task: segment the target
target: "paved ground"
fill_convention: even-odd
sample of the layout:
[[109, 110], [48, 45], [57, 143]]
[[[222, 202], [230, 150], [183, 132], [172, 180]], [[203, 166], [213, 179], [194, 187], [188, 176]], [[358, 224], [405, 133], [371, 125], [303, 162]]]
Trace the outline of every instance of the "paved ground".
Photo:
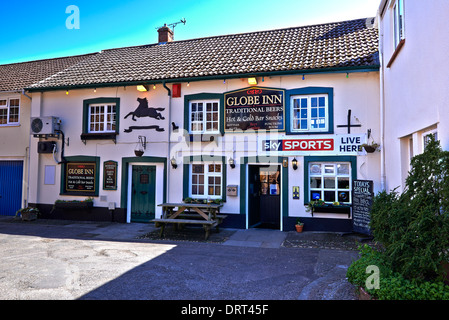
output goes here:
[[346, 269], [357, 256], [358, 239], [333, 234], [284, 232], [260, 229], [242, 230], [224, 229], [218, 234], [212, 233], [210, 241], [180, 241], [152, 239], [149, 235], [156, 229], [150, 224], [127, 224], [40, 220], [32, 222], [15, 221], [10, 217], [0, 217], [0, 299], [7, 300], [51, 299], [66, 300], [80, 299], [89, 300], [105, 299], [144, 300], [163, 299], [190, 300], [357, 300], [354, 289], [345, 279]]

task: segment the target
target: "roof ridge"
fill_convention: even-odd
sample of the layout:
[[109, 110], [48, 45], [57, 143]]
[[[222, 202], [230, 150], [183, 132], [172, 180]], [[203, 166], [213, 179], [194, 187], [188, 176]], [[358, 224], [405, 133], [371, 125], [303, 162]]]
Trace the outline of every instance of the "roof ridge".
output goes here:
[[225, 37], [247, 35], [251, 34], [266, 33], [275, 32], [285, 30], [308, 28], [321, 26], [328, 25], [339, 24], [363, 20], [375, 19], [375, 17], [367, 17], [361, 18], [347, 20], [324, 23], [313, 24], [301, 26], [280, 28], [274, 29], [270, 29], [255, 31], [251, 31], [239, 33], [234, 33], [219, 35], [203, 37], [195, 38], [180, 40], [175, 40], [171, 42], [146, 44], [130, 46], [113, 48], [105, 49], [101, 50], [100, 53], [107, 51], [126, 49], [135, 48], [140, 48], [156, 46], [163, 45], [168, 45], [177, 43], [181, 43], [200, 40], [208, 39], [212, 39]]

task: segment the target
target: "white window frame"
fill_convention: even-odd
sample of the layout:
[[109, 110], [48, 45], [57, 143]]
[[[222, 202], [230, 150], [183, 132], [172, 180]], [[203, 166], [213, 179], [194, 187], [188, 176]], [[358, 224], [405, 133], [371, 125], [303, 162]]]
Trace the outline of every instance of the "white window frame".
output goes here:
[[[21, 102], [20, 97], [1, 97], [0, 100], [2, 101], [6, 101], [6, 105], [0, 105], [0, 110], [6, 110], [6, 123], [0, 123], [0, 126], [12, 126], [19, 125], [20, 123], [20, 116]], [[18, 122], [11, 122], [11, 100], [18, 100], [19, 104], [18, 106], [13, 106], [18, 108], [17, 121]]]
[[[310, 162], [308, 167], [309, 173], [308, 175], [309, 181], [307, 182], [309, 187], [309, 201], [316, 200], [312, 198], [312, 192], [320, 192], [321, 195], [320, 200], [324, 201], [328, 204], [332, 204], [335, 202], [339, 202], [340, 206], [342, 204], [348, 205], [352, 204], [352, 197], [351, 193], [352, 181], [352, 171], [351, 162]], [[338, 178], [348, 179], [348, 188], [339, 187], [338, 182]], [[335, 196], [333, 201], [326, 200], [325, 195], [325, 191], [329, 192], [333, 191]], [[312, 187], [312, 178], [321, 178], [321, 182], [320, 187]], [[338, 168], [342, 165], [347, 165], [348, 167], [347, 173], [338, 173]], [[348, 197], [348, 201], [343, 201], [339, 197], [340, 192], [346, 192]], [[321, 171], [312, 173], [311, 167], [315, 165], [321, 165]], [[326, 189], [325, 180], [332, 181], [334, 178], [334, 188], [327, 187]], [[326, 173], [326, 165], [328, 169], [333, 168], [333, 172], [327, 171]]]
[[[213, 134], [220, 133], [220, 101], [217, 99], [206, 99], [204, 100], [193, 100], [189, 101], [189, 132], [193, 134]], [[202, 120], [192, 120], [192, 104], [203, 104], [203, 109], [201, 112], [202, 116]], [[207, 111], [207, 105], [212, 103], [212, 108], [214, 103], [218, 104], [217, 105], [217, 110], [212, 110], [211, 112]], [[193, 130], [191, 126], [195, 123], [202, 126], [202, 130]], [[212, 129], [207, 129], [208, 123], [212, 125]], [[209, 113], [211, 117], [211, 120], [207, 120]], [[213, 124], [216, 123], [216, 129], [213, 129]], [[213, 119], [215, 113], [217, 116], [216, 120]]]
[[[116, 103], [95, 103], [93, 104], [89, 104], [88, 109], [88, 133], [99, 133], [116, 132], [117, 120], [117, 107]], [[103, 113], [99, 115], [103, 115], [103, 120], [97, 123], [103, 124], [103, 130], [99, 130], [91, 129], [92, 119], [91, 120], [92, 112], [92, 108], [96, 108], [94, 107], [103, 107]], [[107, 115], [108, 117], [109, 112], [108, 111], [108, 107], [111, 107], [115, 109], [115, 111], [111, 113], [110, 113], [113, 119], [112, 118], [109, 122]], [[107, 130], [108, 124], [112, 125], [111, 126], [111, 129]]]
[[[221, 199], [223, 196], [223, 173], [224, 168], [222, 162], [192, 162], [189, 167], [190, 167], [189, 174], [189, 182], [190, 180], [189, 189], [189, 195], [191, 198], [202, 199]], [[193, 168], [194, 165], [201, 165], [205, 168], [203, 173], [204, 177], [203, 185], [204, 189], [204, 194], [200, 195], [201, 194], [193, 194], [193, 184], [194, 186], [193, 175], [194, 175]], [[209, 194], [209, 178], [215, 178], [220, 176], [220, 184], [214, 184], [214, 188], [219, 187], [220, 193], [219, 195]], [[220, 172], [209, 172], [209, 165], [220, 165]], [[195, 183], [196, 187], [200, 185], [199, 180]]]
[[424, 152], [428, 142], [427, 141], [429, 140], [427, 140], [430, 135], [433, 135], [435, 138], [435, 140], [438, 140], [438, 133], [437, 129], [431, 129], [433, 130], [429, 130], [422, 133], [422, 152]]
[[[329, 132], [329, 121], [330, 117], [329, 110], [329, 99], [328, 94], [310, 94], [308, 95], [295, 95], [291, 97], [290, 111], [291, 121], [290, 119], [291, 129], [292, 132]], [[306, 106], [307, 113], [305, 118], [302, 113], [298, 118], [296, 112], [297, 108], [294, 106], [298, 104], [294, 100], [299, 100], [301, 110], [302, 99], [306, 99], [307, 103], [307, 108]], [[323, 120], [317, 120], [314, 118], [324, 118], [324, 126], [323, 128], [312, 128], [313, 121], [323, 121]], [[312, 117], [312, 99], [317, 99], [318, 106], [317, 109], [317, 117]], [[322, 108], [319, 104], [320, 98], [324, 98], [324, 112], [324, 117], [320, 117], [319, 110], [320, 106]], [[307, 121], [306, 127], [296, 128], [295, 123], [298, 119], [299, 120]]]
[[400, 42], [405, 39], [405, 34], [404, 11], [404, 1], [402, 0], [395, 0], [397, 1], [393, 2], [392, 8], [393, 16], [393, 40], [394, 48], [397, 48]]

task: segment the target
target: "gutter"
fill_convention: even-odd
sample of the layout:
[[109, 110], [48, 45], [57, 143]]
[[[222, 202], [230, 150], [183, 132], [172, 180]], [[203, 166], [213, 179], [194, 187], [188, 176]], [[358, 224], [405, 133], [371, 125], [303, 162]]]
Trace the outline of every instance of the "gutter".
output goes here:
[[385, 98], [384, 75], [384, 66], [383, 47], [382, 43], [383, 37], [383, 31], [381, 27], [382, 25], [380, 19], [380, 12], [379, 15], [379, 49], [380, 71], [380, 130], [381, 140], [380, 142], [381, 146], [380, 150], [381, 154], [381, 191], [386, 191], [386, 175], [385, 154]]

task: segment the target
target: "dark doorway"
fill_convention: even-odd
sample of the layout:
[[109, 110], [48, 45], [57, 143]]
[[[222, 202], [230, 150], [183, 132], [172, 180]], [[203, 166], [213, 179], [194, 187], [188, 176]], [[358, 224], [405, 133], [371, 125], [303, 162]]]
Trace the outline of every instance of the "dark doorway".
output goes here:
[[280, 166], [276, 165], [249, 165], [248, 172], [248, 215], [249, 227], [254, 228], [280, 229]]

